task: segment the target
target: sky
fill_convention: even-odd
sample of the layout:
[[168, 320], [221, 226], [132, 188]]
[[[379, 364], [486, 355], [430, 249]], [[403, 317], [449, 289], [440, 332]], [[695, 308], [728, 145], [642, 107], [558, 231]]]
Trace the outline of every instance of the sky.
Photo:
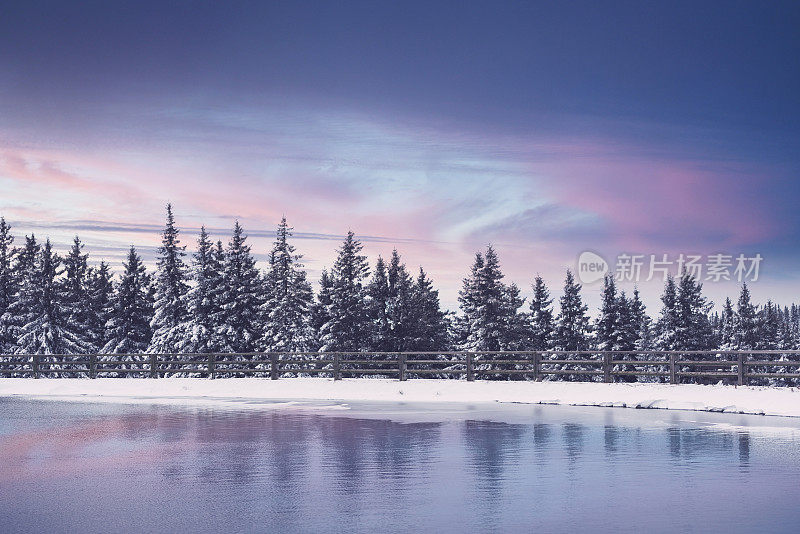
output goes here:
[[[31, 231], [65, 249], [77, 233], [96, 262], [104, 258], [119, 270], [123, 255], [132, 243], [152, 262], [167, 202], [173, 203], [184, 243], [192, 250], [200, 224], [225, 242], [236, 219], [241, 221], [262, 267], [280, 217], [286, 216], [313, 281], [333, 262], [339, 241], [349, 229], [362, 239], [371, 262], [397, 248], [411, 271], [423, 265], [439, 289], [443, 304], [452, 310], [475, 253], [493, 244], [507, 277], [529, 294], [532, 277], [541, 273], [557, 298], [567, 268], [575, 269], [579, 254], [590, 249], [613, 265], [618, 254], [761, 255], [760, 276], [750, 286], [756, 301], [800, 302], [800, 97], [800, 4], [793, 2], [511, 2], [495, 1], [441, 2], [29, 2], [6, 2], [0, 17], [0, 214], [11, 223], [18, 240]], [[706, 281], [704, 291], [716, 303], [738, 291], [737, 281]], [[662, 282], [658, 279], [637, 283], [652, 315], [657, 312]], [[583, 287], [592, 312], [597, 312], [600, 282]]]

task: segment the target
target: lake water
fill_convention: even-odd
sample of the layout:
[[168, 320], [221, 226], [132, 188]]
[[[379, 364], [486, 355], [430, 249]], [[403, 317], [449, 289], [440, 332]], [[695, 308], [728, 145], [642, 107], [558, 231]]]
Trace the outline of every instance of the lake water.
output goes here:
[[576, 532], [800, 532], [800, 420], [669, 411], [514, 405], [451, 405], [300, 403], [235, 404], [197, 408], [145, 404], [129, 405], [0, 399], [0, 532], [273, 532]]

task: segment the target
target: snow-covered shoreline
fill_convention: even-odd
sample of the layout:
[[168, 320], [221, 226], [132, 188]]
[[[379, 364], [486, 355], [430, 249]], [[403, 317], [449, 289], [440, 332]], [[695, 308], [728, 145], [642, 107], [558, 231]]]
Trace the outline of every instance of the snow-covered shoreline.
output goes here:
[[26, 379], [0, 378], [0, 396], [20, 396], [46, 399], [77, 400], [97, 402], [150, 402], [185, 404], [212, 404], [218, 400], [306, 400], [438, 402], [480, 403], [489, 402], [669, 409], [800, 417], [800, 388], [741, 387], [717, 385], [609, 384], [597, 383], [475, 381], [428, 380], [348, 379], [340, 381], [318, 378], [294, 378], [275, 381], [255, 378], [206, 380], [193, 378], [149, 379]]

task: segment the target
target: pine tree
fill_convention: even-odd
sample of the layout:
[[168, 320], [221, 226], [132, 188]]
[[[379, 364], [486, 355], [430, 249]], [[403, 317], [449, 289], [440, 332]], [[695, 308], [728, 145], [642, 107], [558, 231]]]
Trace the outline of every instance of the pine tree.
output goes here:
[[407, 351], [441, 351], [449, 349], [448, 314], [441, 310], [438, 291], [434, 289], [432, 283], [420, 266], [420, 271], [412, 290], [411, 306], [412, 314], [410, 322], [412, 329], [409, 336], [410, 342]]
[[581, 285], [576, 283], [571, 270], [567, 270], [563, 294], [560, 300], [560, 312], [557, 318], [555, 336], [555, 345], [557, 349], [565, 351], [575, 351], [586, 350], [590, 347], [588, 335], [590, 331], [589, 317], [587, 315], [588, 308], [583, 302], [580, 294]]
[[386, 266], [383, 258], [379, 256], [371, 279], [367, 287], [367, 293], [368, 301], [367, 305], [371, 326], [372, 338], [370, 344], [370, 350], [377, 351], [393, 351], [393, 335], [389, 321], [388, 312], [390, 297], [389, 281]]
[[311, 311], [311, 315], [312, 327], [314, 335], [314, 346], [315, 350], [321, 350], [322, 344], [321, 334], [324, 326], [330, 319], [329, 311], [333, 301], [331, 297], [333, 289], [332, 281], [326, 269], [323, 269], [319, 281], [319, 289], [316, 300], [313, 305]]
[[605, 351], [616, 350], [618, 343], [618, 329], [620, 325], [619, 311], [619, 304], [614, 277], [607, 274], [604, 278], [604, 284], [600, 314], [595, 327], [596, 343], [599, 350]]
[[7, 336], [11, 341], [11, 346], [15, 353], [21, 352], [18, 345], [19, 338], [22, 334], [22, 329], [24, 325], [33, 320], [34, 316], [31, 306], [35, 300], [35, 292], [37, 281], [37, 262], [41, 251], [41, 247], [33, 234], [25, 237], [25, 245], [17, 251], [12, 277], [17, 286], [17, 292], [5, 315], [4, 328]]
[[518, 312], [523, 303], [519, 290], [514, 284], [507, 286], [502, 282], [504, 276], [501, 271], [498, 258], [493, 248], [488, 246], [485, 255], [477, 254], [470, 277], [464, 280], [463, 288], [459, 293], [459, 301], [463, 315], [460, 323], [464, 329], [462, 344], [463, 350], [478, 351], [492, 351], [513, 350], [519, 347], [529, 334], [523, 326], [527, 319]]
[[677, 290], [673, 276], [668, 276], [665, 285], [664, 291], [661, 298], [662, 304], [660, 315], [655, 327], [656, 338], [654, 343], [659, 350], [677, 350], [676, 334], [678, 325], [678, 317]]
[[263, 284], [251, 253], [250, 246], [246, 244], [247, 237], [238, 221], [236, 221], [231, 239], [225, 251], [223, 271], [223, 283], [224, 291], [221, 297], [220, 307], [223, 312], [223, 320], [220, 332], [227, 350], [238, 353], [248, 353], [256, 350], [260, 339], [263, 335], [259, 320], [259, 312], [262, 302]]
[[633, 296], [630, 301], [630, 306], [633, 319], [635, 323], [637, 332], [635, 344], [635, 350], [640, 350], [644, 351], [653, 349], [652, 330], [651, 320], [646, 311], [646, 309], [640, 297], [638, 289], [634, 287]]
[[390, 332], [390, 342], [387, 350], [396, 351], [407, 351], [412, 342], [413, 335], [412, 310], [413, 287], [414, 283], [396, 249], [394, 248], [387, 273], [388, 277], [388, 298], [386, 304], [386, 311]]
[[542, 277], [536, 276], [533, 286], [533, 296], [530, 305], [531, 329], [531, 334], [530, 349], [536, 351], [543, 351], [548, 350], [552, 347], [554, 332], [554, 322], [552, 305], [553, 301]]
[[223, 347], [219, 332], [221, 323], [216, 322], [222, 317], [219, 302], [220, 296], [223, 290], [222, 265], [206, 230], [202, 225], [197, 244], [197, 249], [193, 256], [191, 275], [193, 285], [186, 295], [187, 320], [182, 326], [183, 334], [180, 347], [181, 352], [192, 353], [208, 353], [221, 351]]
[[732, 346], [736, 350], [749, 350], [756, 349], [759, 343], [759, 327], [756, 307], [752, 304], [749, 290], [746, 284], [743, 283], [737, 304], [737, 309], [734, 321]]
[[758, 315], [758, 341], [755, 347], [760, 350], [777, 350], [779, 338], [779, 311], [777, 306], [769, 300], [760, 311]]
[[88, 328], [88, 336], [96, 350], [101, 350], [108, 341], [106, 326], [111, 317], [111, 309], [114, 290], [110, 268], [107, 263], [101, 262], [97, 268], [90, 269], [87, 289], [89, 304], [92, 311]]
[[133, 354], [145, 352], [151, 343], [152, 334], [150, 318], [152, 317], [154, 304], [150, 288], [151, 280], [135, 248], [131, 245], [126, 262], [123, 262], [124, 271], [112, 299], [108, 322], [106, 326], [108, 339], [102, 351], [108, 354]]
[[10, 233], [11, 228], [6, 222], [4, 218], [0, 217], [0, 354], [8, 354], [13, 353], [16, 339], [13, 330], [13, 324], [11, 314], [11, 307], [16, 298], [18, 290], [18, 282], [14, 267], [14, 263], [17, 251], [13, 246], [14, 238]]
[[305, 352], [314, 349], [314, 334], [311, 316], [313, 304], [313, 292], [302, 265], [302, 255], [296, 253], [296, 248], [287, 241], [292, 235], [292, 229], [283, 217], [277, 229], [276, 240], [269, 255], [269, 267], [266, 277], [267, 298], [261, 308], [264, 325], [262, 344], [266, 350], [288, 352]]
[[722, 350], [735, 350], [736, 346], [736, 316], [730, 298], [726, 298], [720, 319], [719, 332], [719, 348]]
[[93, 328], [98, 322], [97, 312], [91, 299], [89, 291], [89, 284], [91, 271], [88, 265], [88, 254], [83, 253], [84, 245], [76, 235], [72, 247], [63, 261], [65, 275], [63, 297], [63, 302], [68, 322], [81, 340], [81, 345], [86, 347], [87, 352], [96, 353], [99, 349], [92, 338]]
[[338, 252], [338, 256], [329, 275], [330, 279], [330, 304], [326, 306], [327, 321], [321, 328], [321, 350], [326, 352], [341, 351], [361, 351], [369, 347], [370, 324], [366, 298], [366, 291], [363, 284], [369, 270], [366, 257], [360, 254], [363, 247], [350, 230]]
[[17, 344], [17, 353], [22, 354], [78, 354], [87, 352], [87, 346], [77, 330], [78, 326], [69, 323], [69, 309], [64, 303], [66, 295], [66, 286], [59, 278], [63, 271], [61, 264], [62, 260], [53, 252], [51, 242], [47, 240], [36, 260], [33, 275], [27, 280], [31, 283], [24, 286], [21, 292], [19, 301], [22, 308], [28, 310], [25, 324], [22, 326]]
[[711, 348], [712, 333], [708, 316], [710, 305], [702, 295], [702, 285], [685, 270], [680, 277], [677, 293], [677, 327], [675, 332], [676, 350], [706, 350]]
[[155, 299], [155, 311], [150, 324], [153, 333], [148, 352], [153, 353], [174, 353], [179, 351], [184, 339], [183, 325], [187, 318], [185, 298], [188, 288], [186, 281], [187, 269], [183, 259], [185, 247], [180, 246], [179, 231], [175, 224], [171, 204], [168, 203], [165, 229], [162, 234], [162, 244], [158, 251], [158, 261], [154, 287]]

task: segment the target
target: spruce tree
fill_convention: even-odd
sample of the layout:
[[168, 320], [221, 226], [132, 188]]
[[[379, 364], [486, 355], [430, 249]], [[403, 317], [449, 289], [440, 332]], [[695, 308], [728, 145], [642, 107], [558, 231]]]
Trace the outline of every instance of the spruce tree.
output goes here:
[[316, 299], [311, 310], [311, 317], [314, 340], [314, 346], [315, 350], [320, 350], [323, 344], [321, 338], [323, 327], [330, 320], [329, 311], [332, 301], [331, 297], [333, 288], [332, 281], [327, 270], [323, 268], [319, 282], [319, 288]]
[[152, 316], [154, 304], [150, 288], [151, 280], [135, 248], [131, 246], [127, 257], [127, 261], [123, 262], [124, 271], [113, 295], [107, 328], [107, 341], [102, 351], [108, 354], [133, 354], [145, 352], [151, 343], [152, 333], [150, 320]]
[[387, 350], [396, 351], [407, 351], [412, 342], [413, 334], [412, 312], [413, 281], [401, 259], [399, 253], [394, 248], [387, 273], [388, 281], [388, 298], [386, 304], [386, 311], [390, 332], [390, 342]]
[[661, 298], [662, 304], [659, 318], [655, 326], [655, 344], [658, 349], [667, 351], [676, 350], [678, 345], [676, 340], [678, 321], [677, 290], [673, 276], [668, 276], [665, 285], [664, 291]]
[[411, 307], [412, 315], [410, 321], [411, 326], [410, 341], [407, 350], [412, 351], [441, 351], [449, 349], [448, 314], [441, 310], [438, 291], [434, 289], [431, 281], [420, 266], [420, 271], [412, 290]]
[[78, 354], [87, 352], [87, 344], [78, 331], [79, 326], [71, 324], [69, 316], [70, 310], [65, 304], [67, 290], [64, 283], [60, 278], [63, 271], [61, 258], [52, 250], [52, 246], [48, 238], [35, 263], [33, 276], [29, 278], [30, 284], [23, 287], [20, 296], [20, 306], [27, 310], [25, 325], [21, 328], [16, 350], [20, 354]]
[[596, 343], [599, 350], [605, 351], [616, 350], [618, 343], [618, 329], [620, 325], [619, 310], [619, 304], [614, 277], [607, 274], [604, 278], [604, 285], [602, 295], [602, 301], [600, 313], [595, 327]]
[[321, 328], [321, 350], [326, 352], [341, 351], [362, 351], [369, 348], [370, 332], [370, 325], [364, 281], [369, 271], [366, 257], [360, 254], [363, 247], [350, 230], [338, 252], [338, 256], [329, 275], [330, 279], [330, 302], [326, 307], [325, 313], [328, 318]]
[[185, 247], [180, 246], [179, 231], [175, 224], [171, 203], [168, 205], [165, 229], [162, 234], [162, 244], [158, 250], [158, 261], [154, 284], [155, 310], [150, 324], [153, 333], [148, 352], [153, 353], [174, 353], [179, 351], [184, 341], [183, 325], [187, 318], [187, 314], [185, 298], [188, 288], [186, 281], [187, 269], [183, 259]]
[[760, 311], [758, 315], [758, 341], [755, 347], [760, 350], [778, 350], [779, 332], [780, 329], [779, 324], [780, 320], [778, 307], [771, 301], [767, 302]]
[[574, 351], [587, 350], [589, 346], [589, 340], [590, 326], [587, 314], [588, 308], [583, 302], [580, 294], [581, 285], [576, 283], [572, 271], [567, 269], [563, 294], [560, 300], [560, 311], [556, 321], [555, 346], [558, 350], [567, 351]]
[[15, 353], [25, 352], [20, 350], [18, 343], [19, 338], [22, 334], [22, 327], [34, 319], [34, 313], [31, 307], [37, 298], [35, 293], [38, 281], [37, 274], [37, 263], [41, 251], [41, 247], [33, 234], [25, 237], [25, 245], [17, 252], [12, 275], [14, 281], [17, 285], [17, 292], [5, 315], [4, 327], [7, 338], [11, 340], [12, 348]]
[[186, 296], [187, 320], [182, 326], [184, 334], [181, 342], [180, 351], [188, 353], [208, 353], [220, 351], [223, 347], [220, 337], [220, 325], [217, 321], [222, 317], [220, 312], [219, 299], [223, 289], [222, 265], [215, 249], [204, 226], [202, 226], [197, 243], [197, 249], [193, 256], [190, 276], [193, 283]]
[[108, 341], [106, 326], [111, 317], [111, 310], [114, 290], [110, 268], [107, 263], [101, 262], [98, 267], [90, 269], [88, 284], [88, 298], [92, 312], [90, 316], [88, 335], [96, 351], [103, 349]]
[[720, 350], [735, 350], [737, 345], [736, 340], [736, 316], [730, 298], [726, 298], [720, 319], [719, 330], [719, 337], [718, 342]]
[[464, 280], [463, 288], [459, 293], [459, 300], [463, 316], [461, 323], [465, 331], [461, 346], [463, 350], [478, 351], [491, 351], [514, 350], [518, 348], [529, 334], [525, 325], [526, 317], [518, 312], [523, 303], [519, 290], [514, 284], [507, 286], [502, 281], [504, 276], [500, 268], [499, 260], [493, 248], [488, 246], [485, 255], [477, 254], [470, 277]]
[[311, 316], [313, 304], [313, 292], [302, 263], [302, 255], [296, 253], [295, 247], [288, 242], [293, 232], [283, 217], [277, 229], [275, 241], [269, 255], [269, 266], [266, 276], [266, 300], [262, 305], [261, 311], [264, 325], [262, 343], [265, 350], [287, 352], [305, 352], [314, 349], [314, 334]]
[[81, 345], [85, 347], [87, 351], [93, 353], [99, 350], [92, 335], [94, 333], [93, 328], [98, 324], [98, 314], [91, 299], [89, 287], [91, 271], [88, 265], [88, 254], [83, 253], [84, 246], [79, 237], [75, 236], [73, 245], [63, 261], [65, 276], [63, 298], [63, 304], [67, 317], [67, 321], [81, 339]]
[[372, 336], [370, 344], [370, 350], [377, 351], [393, 351], [393, 337], [389, 320], [388, 312], [390, 297], [389, 281], [386, 266], [383, 258], [379, 256], [371, 279], [367, 287], [367, 293], [368, 301], [367, 306], [370, 319], [370, 328]]
[[221, 334], [225, 348], [229, 351], [239, 353], [248, 353], [257, 350], [259, 341], [263, 334], [259, 319], [260, 306], [264, 287], [249, 246], [246, 242], [247, 236], [237, 220], [234, 227], [232, 236], [225, 251], [223, 271], [223, 283], [224, 291], [221, 297], [220, 307], [223, 313], [222, 317]]
[[645, 307], [640, 297], [638, 289], [634, 287], [633, 296], [631, 299], [630, 304], [632, 315], [635, 322], [637, 333], [635, 344], [635, 349], [644, 351], [653, 349], [652, 330], [651, 319], [648, 315]]
[[756, 349], [759, 343], [759, 328], [757, 311], [754, 305], [752, 304], [749, 290], [746, 284], [743, 284], [738, 299], [733, 331], [733, 340], [732, 345], [735, 350], [748, 350]]
[[531, 331], [530, 342], [530, 349], [536, 351], [544, 351], [548, 350], [552, 347], [554, 332], [554, 322], [552, 305], [553, 301], [542, 277], [537, 275], [533, 284], [533, 295], [530, 305]]
[[712, 333], [708, 317], [708, 313], [711, 306], [702, 294], [702, 285], [685, 270], [681, 275], [677, 291], [677, 326], [675, 334], [676, 350], [706, 350], [711, 348]]
[[18, 282], [14, 267], [16, 250], [13, 246], [14, 238], [10, 233], [11, 228], [6, 222], [4, 218], [0, 217], [0, 354], [8, 354], [13, 353], [16, 339], [14, 334], [11, 313], [11, 307], [16, 298], [18, 290]]

